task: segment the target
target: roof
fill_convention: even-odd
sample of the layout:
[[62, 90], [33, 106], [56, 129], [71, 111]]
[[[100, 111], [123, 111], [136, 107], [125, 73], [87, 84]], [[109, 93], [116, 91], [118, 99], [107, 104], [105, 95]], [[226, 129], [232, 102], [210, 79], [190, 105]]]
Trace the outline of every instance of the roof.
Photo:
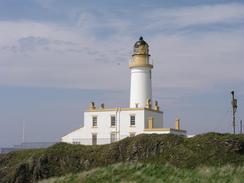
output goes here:
[[124, 108], [116, 107], [114, 108], [103, 108], [89, 109], [86, 111], [84, 112], [102, 112], [117, 111], [138, 111], [142, 110], [143, 111], [145, 110], [154, 112], [163, 113], [162, 111], [157, 110], [150, 108]]

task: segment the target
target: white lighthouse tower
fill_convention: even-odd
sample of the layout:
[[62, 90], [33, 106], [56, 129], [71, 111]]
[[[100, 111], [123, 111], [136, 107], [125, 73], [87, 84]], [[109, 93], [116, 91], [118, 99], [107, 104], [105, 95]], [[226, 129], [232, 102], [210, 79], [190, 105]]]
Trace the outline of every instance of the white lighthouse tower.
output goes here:
[[103, 102], [100, 106], [92, 102], [84, 113], [84, 119], [82, 127], [75, 130], [62, 137], [62, 142], [77, 144], [82, 144], [91, 145], [112, 143], [128, 137], [132, 137], [136, 135], [144, 133], [145, 134], [172, 134], [186, 136], [186, 131], [180, 129], [180, 120], [177, 119], [175, 128], [164, 128], [163, 115], [163, 111], [160, 110], [160, 106], [156, 100], [152, 101], [152, 82], [151, 71], [153, 67], [149, 59], [149, 46], [141, 37], [134, 45], [134, 49], [131, 61], [129, 65], [131, 72], [130, 99], [130, 107], [128, 108], [118, 107], [106, 108]]
[[130, 108], [146, 107], [146, 105], [150, 104], [152, 100], [152, 86], [151, 81], [152, 77], [151, 74], [151, 70], [154, 66], [150, 63], [149, 56], [150, 58], [149, 51], [149, 46], [143, 39], [143, 37], [140, 37], [139, 41], [137, 41], [134, 45], [134, 51], [132, 57], [131, 64], [130, 62], [129, 67], [131, 70], [131, 76], [130, 97]]

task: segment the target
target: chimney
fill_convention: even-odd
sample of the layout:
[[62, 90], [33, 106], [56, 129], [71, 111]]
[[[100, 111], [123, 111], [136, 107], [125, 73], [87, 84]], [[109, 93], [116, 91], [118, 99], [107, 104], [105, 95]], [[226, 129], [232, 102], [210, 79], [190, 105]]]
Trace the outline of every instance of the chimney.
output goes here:
[[147, 99], [146, 104], [146, 108], [151, 109], [151, 105], [152, 107], [151, 103], [151, 99]]
[[159, 109], [158, 101], [155, 101], [154, 108], [156, 111], [159, 111], [160, 107]]
[[96, 108], [95, 103], [94, 102], [90, 102], [89, 106], [89, 110], [95, 110]]
[[176, 118], [175, 127], [176, 130], [180, 130], [180, 119], [178, 118]]

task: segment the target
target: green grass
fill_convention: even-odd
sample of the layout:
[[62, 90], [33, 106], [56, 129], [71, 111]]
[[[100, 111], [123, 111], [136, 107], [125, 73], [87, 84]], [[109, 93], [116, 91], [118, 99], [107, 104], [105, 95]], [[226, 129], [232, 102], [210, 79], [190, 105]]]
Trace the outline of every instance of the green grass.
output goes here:
[[234, 167], [244, 167], [244, 135], [236, 135], [212, 133], [208, 133], [188, 139], [183, 137], [172, 135], [142, 134], [135, 137], [127, 138], [115, 143], [104, 145], [87, 146], [85, 145], [74, 145], [63, 143], [59, 143], [46, 149], [21, 151], [0, 155], [0, 183], [6, 183], [12, 182], [16, 183], [29, 182], [34, 182], [52, 177], [56, 177], [88, 171], [95, 168], [102, 167], [109, 167], [109, 165], [121, 163], [140, 163], [144, 165], [148, 164], [157, 166], [161, 166], [168, 164], [183, 170], [188, 170], [200, 167], [222, 167], [226, 165]]
[[157, 165], [153, 164], [131, 163], [121, 163], [119, 164], [111, 165], [104, 168], [101, 168], [77, 174], [69, 175], [63, 177], [57, 178], [53, 178], [39, 182], [42, 183], [78, 183], [82, 182], [87, 183], [95, 183], [93, 182], [106, 183], [110, 182], [113, 183], [119, 182], [134, 183], [179, 183], [177, 182], [186, 183], [204, 183], [208, 182], [219, 183], [239, 183], [244, 182], [244, 167], [235, 167], [227, 165], [220, 167], [204, 167], [193, 169], [177, 168], [170, 165]]

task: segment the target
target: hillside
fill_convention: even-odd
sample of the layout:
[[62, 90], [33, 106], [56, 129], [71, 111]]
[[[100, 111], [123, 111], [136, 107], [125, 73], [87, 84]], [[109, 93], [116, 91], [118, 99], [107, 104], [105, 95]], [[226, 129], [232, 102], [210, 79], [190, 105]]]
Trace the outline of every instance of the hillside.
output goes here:
[[204, 183], [209, 182], [220, 183], [241, 182], [244, 178], [244, 166], [238, 167], [228, 165], [220, 167], [201, 167], [194, 169], [177, 168], [169, 165], [162, 165], [134, 163], [120, 163], [101, 168], [94, 169], [77, 174], [71, 174], [64, 176], [56, 178], [51, 178], [38, 183], [100, 183], [107, 183], [109, 182], [114, 183], [118, 182], [135, 183], [178, 183], [176, 182], [185, 183]]
[[17, 183], [24, 182], [31, 182], [55, 176], [60, 176], [72, 173], [76, 173], [89, 170], [93, 168], [105, 166], [122, 162], [138, 162], [146, 164], [153, 164], [160, 165], [169, 164], [175, 167], [190, 169], [202, 166], [220, 166], [224, 165], [239, 166], [244, 166], [244, 136], [227, 134], [207, 133], [209, 134], [200, 135], [189, 139], [172, 135], [158, 135], [154, 134], [150, 135], [141, 135], [131, 138], [127, 138], [121, 141], [107, 145], [88, 146], [80, 145], [72, 145], [63, 143], [59, 143], [47, 149], [20, 151], [22, 152], [14, 152], [0, 156], [0, 178], [1, 182], [13, 182]]

